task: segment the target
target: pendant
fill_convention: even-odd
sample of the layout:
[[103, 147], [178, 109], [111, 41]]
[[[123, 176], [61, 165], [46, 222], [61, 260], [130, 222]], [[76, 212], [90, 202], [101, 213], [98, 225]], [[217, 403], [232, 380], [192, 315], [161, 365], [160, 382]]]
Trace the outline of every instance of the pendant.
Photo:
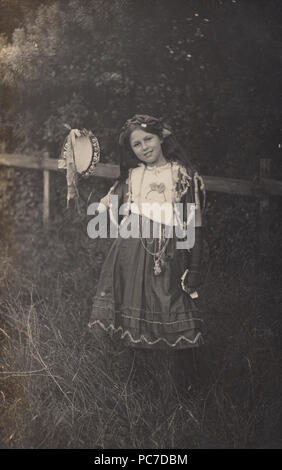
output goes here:
[[154, 275], [159, 276], [161, 273], [162, 272], [161, 267], [160, 261], [158, 258], [156, 261], [155, 259], [154, 266]]
[[158, 276], [163, 272], [165, 271], [166, 265], [165, 261], [161, 258], [159, 258], [155, 260], [154, 265], [154, 273], [157, 277]]

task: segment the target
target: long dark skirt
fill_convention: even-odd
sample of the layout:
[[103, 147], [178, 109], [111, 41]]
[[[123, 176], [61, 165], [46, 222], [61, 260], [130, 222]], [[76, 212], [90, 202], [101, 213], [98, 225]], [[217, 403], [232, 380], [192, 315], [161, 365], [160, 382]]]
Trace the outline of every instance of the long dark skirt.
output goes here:
[[113, 335], [118, 335], [124, 344], [135, 348], [158, 349], [167, 349], [171, 350], [193, 348], [197, 347], [203, 343], [202, 328], [203, 323], [197, 299], [193, 299], [181, 288], [181, 277], [186, 268], [185, 262], [186, 258], [182, 249], [176, 249], [176, 237], [169, 239], [162, 261], [162, 272], [158, 275], [154, 275], [154, 256], [148, 252], [155, 253], [158, 248], [158, 239], [148, 238], [124, 238], [118, 237], [113, 243], [102, 268], [93, 303], [93, 307], [89, 324], [90, 329], [101, 328]]

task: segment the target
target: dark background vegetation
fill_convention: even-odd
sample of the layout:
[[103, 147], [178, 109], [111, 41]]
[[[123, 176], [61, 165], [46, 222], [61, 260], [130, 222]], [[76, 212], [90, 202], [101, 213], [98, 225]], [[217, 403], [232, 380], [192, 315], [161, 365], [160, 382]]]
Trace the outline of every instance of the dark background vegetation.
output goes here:
[[[42, 174], [34, 171], [0, 167], [0, 298], [2, 360], [0, 372], [0, 405], [3, 411], [2, 445], [13, 447], [218, 447], [281, 447], [280, 311], [281, 297], [281, 250], [280, 197], [272, 198], [268, 215], [271, 221], [269, 236], [263, 253], [259, 253], [259, 203], [255, 198], [208, 192], [206, 238], [200, 294], [207, 331], [203, 355], [208, 361], [209, 378], [198, 383], [186, 400], [175, 395], [165, 357], [155, 373], [141, 363], [144, 374], [130, 373], [131, 358], [129, 353], [103, 340], [89, 337], [87, 329], [92, 294], [111, 240], [90, 241], [86, 234], [86, 217], [65, 210], [66, 184], [64, 174], [51, 174], [51, 220], [47, 232], [41, 226]], [[169, 120], [182, 144], [204, 175], [223, 176], [258, 181], [259, 158], [271, 158], [271, 177], [281, 180], [281, 81], [282, 75], [281, 2], [273, 0], [173, 0], [46, 0], [0, 0], [0, 151], [41, 155], [44, 150], [57, 159], [67, 130], [63, 124], [92, 129], [101, 142], [103, 162], [117, 162], [116, 139], [124, 120], [137, 112], [161, 116]], [[98, 198], [106, 192], [111, 182], [94, 179], [80, 182]]]

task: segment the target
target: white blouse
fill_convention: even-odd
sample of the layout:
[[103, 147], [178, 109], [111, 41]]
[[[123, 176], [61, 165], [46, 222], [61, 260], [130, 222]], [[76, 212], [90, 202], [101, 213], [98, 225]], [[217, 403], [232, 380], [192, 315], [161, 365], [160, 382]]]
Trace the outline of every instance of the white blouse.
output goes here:
[[135, 213], [143, 215], [159, 223], [162, 223], [168, 225], [178, 225], [174, 209], [174, 204], [175, 200], [174, 193], [174, 185], [173, 176], [175, 172], [175, 167], [176, 163], [167, 162], [166, 164], [159, 166], [146, 166], [145, 164], [141, 164], [131, 172], [131, 192], [132, 196], [131, 211]]

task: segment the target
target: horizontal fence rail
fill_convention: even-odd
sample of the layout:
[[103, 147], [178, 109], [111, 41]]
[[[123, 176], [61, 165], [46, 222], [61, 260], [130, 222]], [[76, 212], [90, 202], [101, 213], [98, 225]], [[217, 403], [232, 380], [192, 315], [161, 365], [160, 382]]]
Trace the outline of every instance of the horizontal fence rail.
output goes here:
[[[268, 255], [269, 237], [271, 223], [269, 213], [269, 209], [271, 204], [270, 199], [273, 196], [282, 196], [282, 181], [271, 179], [270, 176], [271, 159], [267, 158], [260, 158], [258, 172], [254, 181], [243, 180], [225, 177], [210, 176], [202, 175], [207, 191], [252, 197], [258, 200], [259, 213], [258, 222], [259, 250], [257, 258], [257, 272], [263, 272], [265, 263]], [[50, 211], [50, 171], [60, 171], [64, 174], [65, 170], [58, 169], [58, 159], [50, 158], [48, 153], [46, 152], [37, 155], [31, 155], [0, 153], [0, 165], [19, 168], [41, 170], [43, 174], [43, 194], [42, 207], [43, 227], [48, 227]], [[114, 164], [98, 163], [96, 167], [94, 176], [112, 179], [117, 179], [120, 173], [119, 166]]]
[[[264, 195], [275, 195], [282, 196], [282, 181], [266, 178], [260, 178], [260, 182], [254, 182], [246, 180], [236, 179], [224, 177], [210, 176], [202, 175], [204, 180], [207, 191], [210, 191], [247, 196], [256, 197], [260, 198]], [[30, 169], [57, 171], [63, 172], [64, 170], [58, 169], [58, 159], [46, 157], [38, 158], [38, 156], [33, 156], [18, 154], [12, 154], [2, 153], [0, 156], [0, 165]], [[114, 179], [119, 177], [119, 166], [112, 164], [98, 163], [96, 169], [95, 176], [105, 178]]]

